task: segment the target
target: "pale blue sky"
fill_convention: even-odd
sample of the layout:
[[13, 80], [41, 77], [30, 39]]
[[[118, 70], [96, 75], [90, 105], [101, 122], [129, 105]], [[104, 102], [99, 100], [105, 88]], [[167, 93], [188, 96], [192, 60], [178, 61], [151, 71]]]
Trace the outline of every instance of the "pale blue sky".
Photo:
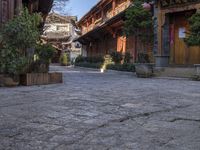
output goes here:
[[79, 19], [93, 7], [99, 0], [70, 0], [69, 4], [65, 7], [68, 7], [65, 9], [69, 10], [69, 14], [71, 15], [78, 16]]

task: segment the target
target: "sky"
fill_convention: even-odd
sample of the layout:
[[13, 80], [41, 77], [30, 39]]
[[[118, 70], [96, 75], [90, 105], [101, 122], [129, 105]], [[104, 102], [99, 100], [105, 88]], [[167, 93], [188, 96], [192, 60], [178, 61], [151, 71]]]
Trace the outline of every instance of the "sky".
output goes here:
[[67, 7], [69, 8], [70, 15], [73, 15], [78, 16], [79, 19], [93, 7], [99, 0], [70, 0], [70, 1]]
[[93, 7], [99, 0], [70, 0], [67, 4], [66, 6], [62, 6], [66, 9], [60, 9], [59, 13], [62, 14], [66, 14], [64, 15], [68, 14], [69, 15], [78, 16], [78, 20], [79, 19]]

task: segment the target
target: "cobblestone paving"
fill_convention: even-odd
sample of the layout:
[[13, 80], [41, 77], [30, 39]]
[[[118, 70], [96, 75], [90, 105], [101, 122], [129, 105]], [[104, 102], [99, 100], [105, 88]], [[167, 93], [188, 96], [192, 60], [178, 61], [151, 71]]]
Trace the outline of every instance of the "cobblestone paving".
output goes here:
[[40, 86], [9, 88], [0, 88], [0, 150], [10, 150], [14, 149], [19, 150], [79, 150], [174, 150], [200, 150], [200, 82], [177, 80], [155, 79], [139, 79], [130, 74], [107, 73], [103, 74], [94, 71], [75, 69], [63, 69], [56, 67], [59, 70], [63, 70], [64, 74], [64, 84]]

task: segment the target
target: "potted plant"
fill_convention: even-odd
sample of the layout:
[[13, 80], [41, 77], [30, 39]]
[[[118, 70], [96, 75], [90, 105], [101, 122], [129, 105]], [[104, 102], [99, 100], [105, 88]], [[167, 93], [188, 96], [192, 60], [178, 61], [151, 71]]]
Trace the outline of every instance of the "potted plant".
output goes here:
[[69, 57], [67, 53], [62, 53], [64, 54], [61, 54], [60, 60], [60, 64], [63, 66], [65, 66], [69, 65]]
[[148, 54], [143, 53], [139, 53], [138, 56], [138, 63], [135, 64], [135, 68], [136, 74], [138, 77], [144, 77], [142, 78], [152, 77], [154, 72], [154, 64], [149, 62], [151, 61], [150, 60]]

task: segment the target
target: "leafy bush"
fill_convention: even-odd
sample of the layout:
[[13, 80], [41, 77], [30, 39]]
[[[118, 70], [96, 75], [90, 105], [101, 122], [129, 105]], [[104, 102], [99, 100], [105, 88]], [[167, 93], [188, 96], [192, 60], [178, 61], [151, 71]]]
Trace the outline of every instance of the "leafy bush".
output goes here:
[[92, 57], [88, 57], [78, 56], [75, 61], [75, 63], [87, 62], [90, 63], [101, 63], [99, 62], [103, 63], [104, 62], [104, 58], [100, 56]]
[[[1, 31], [1, 36], [0, 43], [2, 43], [2, 46], [0, 54], [0, 69], [1, 73], [8, 74], [17, 74], [26, 73], [28, 70], [29, 66], [32, 62], [33, 58], [29, 56], [30, 51], [29, 50], [33, 50], [34, 49], [39, 38], [39, 32], [38, 28], [37, 28], [40, 22], [41, 17], [37, 14], [29, 14], [28, 9], [24, 9], [20, 15], [15, 17], [6, 24], [3, 27]], [[33, 55], [32, 51], [31, 51], [31, 55]]]
[[85, 62], [85, 57], [84, 57], [80, 55], [75, 59], [75, 65], [76, 63]]
[[82, 62], [80, 63], [76, 63], [76, 66], [82, 67], [93, 68], [100, 69], [102, 67], [102, 63], [90, 63], [86, 62]]
[[135, 72], [135, 65], [133, 64], [123, 63], [125, 64], [111, 64], [107, 65], [107, 69], [120, 71]]
[[52, 59], [54, 55], [56, 50], [54, 49], [56, 48], [52, 47], [53, 46], [49, 44], [45, 44], [43, 45], [40, 44], [36, 46], [35, 53], [38, 57], [38, 59], [42, 62], [46, 64], [49, 64], [51, 59]]
[[69, 65], [69, 55], [68, 57], [67, 53], [63, 53], [60, 58], [60, 64], [64, 66], [65, 66]]
[[28, 71], [30, 73], [34, 72], [35, 73], [45, 73], [49, 71], [49, 67], [50, 61], [53, 57], [54, 56], [55, 48], [54, 49], [51, 45], [47, 44], [41, 45], [43, 44], [38, 44], [36, 47], [35, 52], [35, 56], [34, 61], [31, 62], [29, 66]]
[[108, 65], [110, 64], [114, 64], [114, 61], [113, 63], [111, 55], [105, 55], [104, 58], [104, 62], [101, 69], [106, 70]]
[[142, 5], [143, 4], [145, 0], [134, 0], [134, 5], [131, 6], [126, 12], [126, 17], [124, 30], [125, 34], [130, 35], [135, 35], [136, 37], [140, 37], [140, 39], [144, 42], [152, 42], [153, 40], [153, 32], [140, 32], [143, 31], [153, 31], [153, 24], [152, 15], [150, 11], [144, 9]]
[[126, 63], [126, 64], [131, 62], [132, 57], [133, 58], [129, 52], [126, 52], [124, 58], [124, 63]]
[[150, 59], [148, 54], [144, 53], [138, 53], [138, 63], [150, 63]]
[[98, 69], [102, 67], [104, 60], [104, 58], [100, 56], [92, 57], [88, 57], [78, 56], [75, 61], [75, 65], [78, 66], [83, 67], [94, 68], [98, 68]]
[[5, 25], [3, 28], [2, 33], [3, 41], [6, 45], [11, 46], [13, 47], [11, 48], [15, 48], [21, 51], [21, 53], [25, 54], [27, 49], [27, 48], [31, 48], [35, 47], [36, 43], [39, 38], [39, 32], [38, 28], [37, 28], [40, 22], [41, 17], [37, 14], [29, 14], [28, 9], [26, 8], [22, 11], [21, 15], [18, 16], [14, 18], [6, 24]]
[[16, 49], [9, 47], [3, 47], [0, 52], [0, 73], [9, 74], [20, 74], [25, 72], [28, 64], [28, 60], [25, 56], [21, 56], [21, 55]]
[[190, 32], [188, 38], [185, 39], [186, 43], [190, 46], [200, 46], [200, 12], [198, 12], [196, 13], [189, 18], [190, 28]]
[[113, 51], [115, 52], [111, 52], [110, 56], [112, 57], [112, 61], [116, 64], [120, 64], [123, 59], [123, 57], [122, 52]]

